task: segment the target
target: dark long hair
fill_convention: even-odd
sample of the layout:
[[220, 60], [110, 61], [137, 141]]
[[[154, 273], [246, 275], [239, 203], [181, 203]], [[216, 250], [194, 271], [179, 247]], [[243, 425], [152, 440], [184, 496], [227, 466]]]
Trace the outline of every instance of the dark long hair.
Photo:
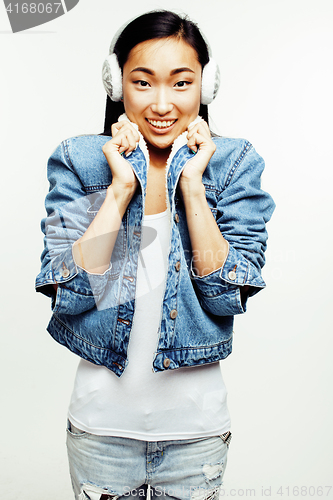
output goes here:
[[[119, 64], [122, 71], [131, 50], [140, 43], [148, 40], [172, 37], [178, 38], [182, 40], [192, 47], [197, 53], [199, 63], [204, 67], [209, 61], [209, 53], [207, 45], [199, 29], [196, 24], [185, 17], [183, 18], [173, 12], [164, 10], [149, 12], [138, 17], [129, 23], [120, 34], [114, 46], [114, 52], [117, 56]], [[123, 102], [113, 102], [108, 95], [106, 106], [104, 129], [103, 135], [111, 135], [111, 125], [118, 121], [119, 116], [125, 112]], [[208, 106], [200, 104], [199, 115], [208, 122]]]

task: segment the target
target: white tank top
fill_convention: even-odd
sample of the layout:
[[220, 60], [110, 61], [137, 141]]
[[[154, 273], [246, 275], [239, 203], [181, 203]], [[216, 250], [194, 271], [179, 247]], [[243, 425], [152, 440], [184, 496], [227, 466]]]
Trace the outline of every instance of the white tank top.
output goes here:
[[142, 232], [142, 242], [138, 267], [136, 305], [128, 351], [128, 365], [120, 378], [106, 368], [81, 359], [78, 368], [69, 408], [68, 417], [75, 426], [92, 434], [118, 436], [149, 441], [177, 440], [218, 435], [230, 430], [230, 419], [226, 403], [227, 394], [218, 362], [210, 364], [154, 373], [152, 367], [153, 358], [157, 345], [167, 267], [170, 232], [170, 222], [168, 211], [144, 217]]

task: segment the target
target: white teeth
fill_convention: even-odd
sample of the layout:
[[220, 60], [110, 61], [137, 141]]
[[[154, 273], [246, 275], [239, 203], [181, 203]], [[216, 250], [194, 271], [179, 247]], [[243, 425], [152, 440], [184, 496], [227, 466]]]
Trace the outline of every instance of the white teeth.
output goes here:
[[151, 120], [147, 119], [148, 122], [154, 126], [158, 128], [166, 128], [172, 125], [176, 120], [168, 121], [159, 121]]

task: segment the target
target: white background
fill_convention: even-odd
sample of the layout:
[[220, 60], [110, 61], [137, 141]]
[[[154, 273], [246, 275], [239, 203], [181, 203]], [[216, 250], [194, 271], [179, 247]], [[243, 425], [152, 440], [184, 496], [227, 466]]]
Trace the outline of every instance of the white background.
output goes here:
[[[167, 2], [142, 1], [80, 0], [79, 4], [67, 14], [47, 24], [22, 33], [12, 34], [4, 7], [0, 5], [1, 95], [1, 211], [2, 215], [1, 272], [1, 472], [0, 497], [6, 500], [72, 500], [65, 447], [65, 430], [66, 413], [78, 358], [52, 340], [45, 330], [50, 314], [49, 300], [34, 291], [34, 279], [39, 270], [42, 239], [38, 223], [44, 215], [43, 203], [48, 187], [46, 179], [46, 161], [60, 141], [73, 135], [101, 132], [103, 127], [105, 96], [101, 81], [101, 66], [115, 31], [128, 19], [155, 8], [164, 8], [187, 13], [197, 22], [210, 42], [214, 57], [221, 67], [222, 81], [220, 93], [210, 112], [216, 131], [223, 135], [248, 138], [267, 162], [262, 186], [275, 198], [277, 208], [268, 227], [270, 238], [264, 277], [268, 287], [250, 301], [246, 315], [236, 318], [233, 354], [221, 364], [228, 389], [233, 435], [225, 481], [225, 495], [248, 499], [250, 487], [255, 489], [256, 497], [287, 498], [298, 496], [294, 486], [333, 486], [332, 463], [332, 233], [332, 46], [333, 4], [331, 0], [171, 0]], [[319, 490], [303, 490], [303, 498], [328, 498], [326, 488], [322, 497]], [[276, 493], [281, 485], [284, 496]]]

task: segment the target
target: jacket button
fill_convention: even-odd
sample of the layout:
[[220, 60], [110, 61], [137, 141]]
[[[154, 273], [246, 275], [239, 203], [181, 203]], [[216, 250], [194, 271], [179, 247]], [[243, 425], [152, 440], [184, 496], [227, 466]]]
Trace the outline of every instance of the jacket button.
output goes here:
[[166, 369], [167, 368], [169, 367], [171, 362], [169, 358], [167, 358], [163, 361], [163, 365]]
[[70, 272], [67, 268], [63, 268], [65, 269], [62, 269], [61, 273], [63, 277], [63, 278], [67, 278], [70, 274]]
[[176, 261], [175, 267], [176, 271], [179, 271], [181, 267], [181, 264], [179, 260], [177, 263]]
[[179, 221], [179, 216], [177, 212], [174, 217], [175, 222], [178, 223]]
[[176, 318], [178, 313], [176, 309], [173, 309], [172, 311], [171, 309], [170, 316], [171, 319], [175, 319]]
[[228, 274], [228, 278], [233, 281], [236, 279], [236, 272], [232, 270], [232, 272], [231, 270]]

